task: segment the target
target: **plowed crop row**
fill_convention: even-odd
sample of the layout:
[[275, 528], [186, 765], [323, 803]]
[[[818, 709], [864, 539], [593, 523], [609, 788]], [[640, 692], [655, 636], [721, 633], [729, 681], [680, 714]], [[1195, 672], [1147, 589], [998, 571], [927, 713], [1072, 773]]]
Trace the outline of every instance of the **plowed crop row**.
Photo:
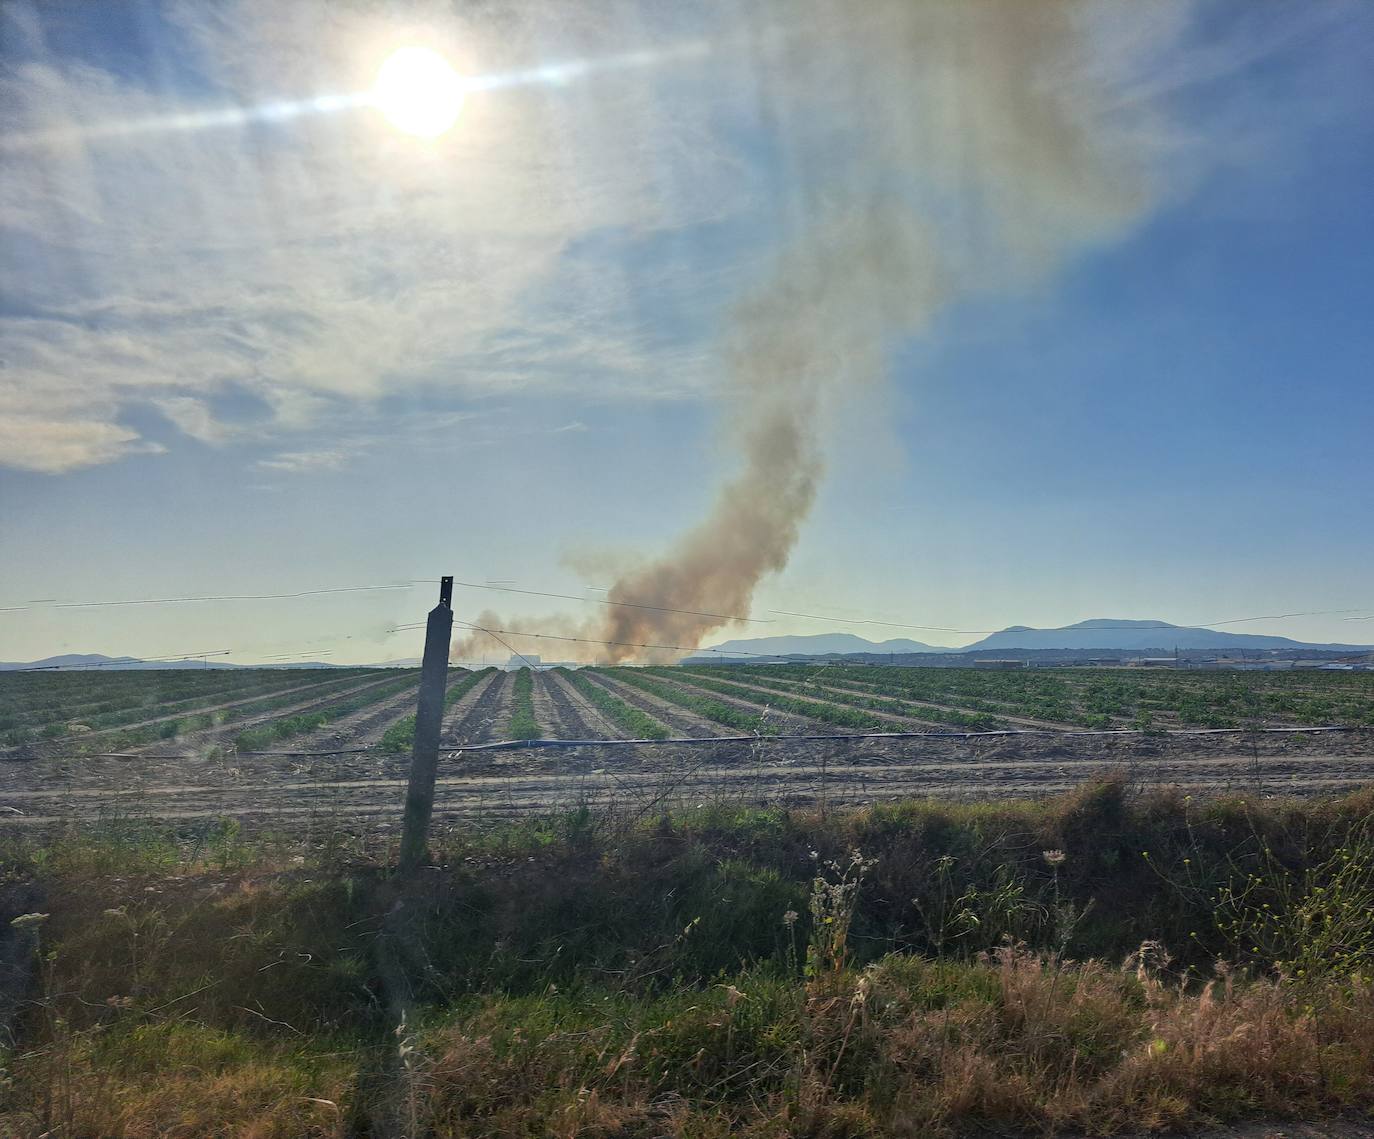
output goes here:
[[[843, 665], [826, 667], [826, 675], [847, 686], [859, 686], [885, 696], [936, 703], [993, 715], [1033, 718], [1077, 727], [1102, 728], [1114, 725], [1208, 727], [1374, 725], [1374, 673], [1303, 670], [1294, 672], [1245, 672], [1186, 670], [1158, 672], [1123, 669], [1034, 669], [989, 673], [975, 669], [905, 668]], [[814, 665], [693, 666], [690, 671], [720, 679], [748, 676], [776, 681], [807, 682], [819, 673]]]
[[721, 734], [721, 727], [708, 719], [644, 691], [623, 683], [593, 669], [579, 669], [579, 674], [592, 683], [604, 688], [626, 703], [668, 726], [672, 735], [685, 738], [704, 738]]
[[219, 728], [237, 725], [248, 726], [283, 708], [301, 711], [325, 705], [339, 697], [366, 689], [380, 682], [360, 683], [358, 675], [343, 680], [308, 686], [303, 689], [290, 689], [268, 697], [220, 705], [211, 710], [133, 725], [127, 728], [54, 741], [48, 748], [79, 755], [136, 751], [174, 741], [184, 742], [188, 738], [204, 737], [208, 732], [221, 744]]
[[645, 670], [618, 668], [605, 671], [607, 675], [620, 682], [640, 689], [718, 723], [743, 732], [771, 735], [778, 734], [778, 725], [767, 722], [762, 713], [755, 714], [648, 675]]
[[536, 716], [546, 732], [554, 738], [566, 740], [619, 739], [622, 735], [599, 712], [551, 671], [542, 671], [536, 675], [534, 692]]
[[[382, 750], [397, 753], [410, 750], [414, 742], [416, 718], [413, 713], [392, 724], [382, 736], [380, 743]], [[450, 679], [445, 693], [444, 708], [450, 708], [495, 672], [493, 668], [486, 668]]]
[[245, 752], [259, 750], [267, 745], [312, 731], [370, 705], [390, 698], [418, 685], [418, 678], [411, 672], [398, 680], [368, 689], [316, 710], [279, 718], [241, 732], [234, 741], [236, 750]]
[[934, 705], [915, 705], [899, 700], [869, 695], [840, 688], [747, 674], [743, 679], [756, 682], [754, 687], [691, 671], [685, 671], [684, 680], [715, 691], [754, 699], [767, 699], [770, 704], [783, 710], [854, 730], [881, 730], [892, 725], [889, 721], [866, 713], [875, 712], [917, 721], [934, 726], [943, 724], [971, 730], [991, 730], [1003, 726], [996, 718], [984, 713], [967, 713]]
[[666, 739], [671, 734], [667, 726], [594, 682], [580, 672], [560, 669], [557, 673], [596, 707], [599, 712], [625, 732], [630, 738], [653, 739]]
[[16, 746], [39, 739], [54, 739], [136, 724], [188, 712], [209, 711], [213, 706], [322, 682], [357, 679], [362, 670], [208, 670], [162, 673], [137, 671], [100, 675], [94, 683], [83, 674], [40, 675], [36, 679], [25, 673], [0, 673], [0, 745]]
[[446, 748], [489, 742], [497, 738], [498, 726], [503, 729], [509, 717], [510, 678], [508, 673], [496, 670], [484, 686], [479, 686], [466, 698], [456, 705], [461, 711], [445, 722], [441, 735], [441, 742]]

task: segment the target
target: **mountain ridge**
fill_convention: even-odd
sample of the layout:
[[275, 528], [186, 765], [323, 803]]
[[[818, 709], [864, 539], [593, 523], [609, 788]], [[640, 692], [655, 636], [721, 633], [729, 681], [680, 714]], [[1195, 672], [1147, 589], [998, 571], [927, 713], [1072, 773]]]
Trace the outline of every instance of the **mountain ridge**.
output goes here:
[[175, 660], [149, 660], [128, 656], [110, 656], [103, 654], [62, 654], [27, 662], [0, 662], [0, 672], [28, 670], [81, 671], [182, 670], [190, 669], [233, 670], [248, 668], [276, 668], [287, 669], [310, 668], [369, 667], [365, 666], [346, 666], [316, 661], [269, 664], [242, 664], [220, 661], [210, 658], [183, 658]]
[[702, 650], [723, 654], [734, 653], [768, 655], [823, 655], [865, 652], [886, 653], [903, 653], [946, 652], [952, 650], [905, 638], [896, 638], [881, 642], [873, 642], [852, 633], [826, 633], [809, 635], [790, 635], [726, 641]]
[[851, 633], [822, 634], [730, 640], [698, 650], [698, 656], [715, 657], [726, 655], [796, 656], [901, 653], [926, 653], [949, 654], [1045, 649], [1138, 652], [1149, 650], [1214, 650], [1369, 651], [1369, 645], [1305, 642], [1279, 636], [1239, 633], [1179, 625], [1157, 620], [1095, 618], [1058, 628], [1042, 629], [1016, 624], [961, 647], [940, 647], [907, 640], [873, 642]]

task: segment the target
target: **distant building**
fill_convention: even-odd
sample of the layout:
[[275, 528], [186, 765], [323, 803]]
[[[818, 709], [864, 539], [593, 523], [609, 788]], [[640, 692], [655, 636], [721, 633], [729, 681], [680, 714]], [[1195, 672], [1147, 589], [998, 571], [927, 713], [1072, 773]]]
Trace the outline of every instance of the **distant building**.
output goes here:
[[974, 659], [973, 667], [986, 670], [1001, 670], [1024, 669], [1030, 666], [1028, 661], [1016, 659]]
[[544, 662], [540, 656], [533, 654], [513, 654], [504, 667], [505, 671], [516, 671], [522, 668], [529, 668], [534, 671], [546, 671], [558, 668], [574, 669], [582, 667], [581, 662], [561, 661]]
[[1218, 660], [1216, 667], [1223, 670], [1246, 671], [1282, 671], [1291, 670], [1294, 666], [1294, 662], [1290, 660], [1270, 659], [1246, 659], [1238, 658]]

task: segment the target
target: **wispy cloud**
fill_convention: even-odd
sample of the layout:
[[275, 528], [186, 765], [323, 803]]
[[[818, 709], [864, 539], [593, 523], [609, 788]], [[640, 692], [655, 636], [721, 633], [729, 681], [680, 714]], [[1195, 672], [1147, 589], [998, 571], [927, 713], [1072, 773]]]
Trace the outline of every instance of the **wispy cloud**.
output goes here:
[[[668, 13], [632, 0], [590, 5], [500, 0], [465, 18], [439, 2], [396, 13], [317, 0], [236, 0], [216, 6], [173, 0], [145, 39], [152, 56], [113, 64], [93, 18], [88, 51], [57, 57], [45, 45], [43, 6], [9, 4], [0, 86], [9, 136], [55, 140], [6, 150], [0, 190], [0, 334], [6, 346], [0, 393], [7, 442], [0, 463], [56, 473], [151, 448], [125, 412], [153, 408], [187, 436], [215, 446], [276, 440], [368, 412], [378, 432], [404, 430], [387, 400], [418, 392], [449, 407], [500, 398], [676, 399], [714, 391], [730, 351], [723, 317], [777, 250], [831, 197], [863, 211], [884, 195], [939, 205], [941, 231], [976, 220], [961, 248], [971, 265], [997, 244], [975, 229], [979, 200], [963, 183], [971, 164], [1010, 172], [987, 183], [1005, 215], [1040, 218], [1025, 234], [1109, 232], [1113, 219], [1092, 216], [1092, 196], [1051, 162], [1030, 163], [1034, 178], [1009, 175], [1023, 139], [986, 135], [988, 85], [973, 84], [949, 106], [959, 55], [910, 68], [913, 46], [884, 35], [885, 4], [864, 5], [865, 27], [856, 31], [850, 4], [761, 5], [755, 21], [724, 2]], [[446, 50], [466, 74], [521, 72], [552, 59], [592, 60], [698, 40], [709, 30], [710, 50], [655, 68], [610, 70], [573, 84], [474, 91], [453, 131], [431, 144], [401, 136], [369, 109], [207, 129], [81, 135], [83, 126], [152, 120], [186, 108], [263, 106], [283, 99], [366, 90], [387, 51], [417, 36]], [[1278, 16], [1256, 29], [1238, 51], [1183, 52], [1191, 5], [1081, 5], [1107, 98], [1090, 113], [1131, 116], [1161, 148], [1181, 146], [1148, 112], [1148, 103], [1278, 50], [1294, 35]], [[872, 112], [901, 118], [877, 158], [853, 154], [855, 73], [847, 43], [872, 45], [901, 63], [902, 97]], [[215, 411], [225, 391], [249, 393], [265, 411], [248, 431]], [[819, 77], [794, 64], [829, 43], [843, 69]], [[79, 43], [80, 14], [65, 20], [63, 44]], [[1307, 20], [1298, 33], [1320, 34], [1333, 20]], [[1169, 162], [1169, 180], [1187, 180], [1183, 162]], [[932, 4], [930, 20], [947, 21], [951, 10]]]
[[301, 452], [282, 452], [273, 457], [258, 460], [255, 466], [261, 470], [295, 474], [303, 474], [338, 470], [345, 466], [351, 456], [341, 451], [305, 451]]
[[[644, 74], [608, 76], [565, 97], [520, 90], [473, 95], [456, 129], [435, 145], [402, 137], [365, 109], [268, 125], [144, 132], [75, 141], [83, 124], [147, 120], [196, 101], [249, 106], [285, 97], [366, 88], [383, 51], [407, 28], [316, 1], [287, 6], [244, 0], [227, 8], [173, 5], [174, 26], [155, 41], [201, 73], [199, 92], [154, 86], [159, 60], [146, 61], [147, 85], [85, 60], [52, 57], [40, 49], [42, 9], [29, 10], [29, 36], [16, 36], [0, 89], [15, 134], [61, 133], [64, 140], [9, 153], [0, 199], [0, 224], [11, 237], [0, 254], [0, 287], [9, 302], [0, 322], [8, 354], [0, 410], [27, 444], [6, 450], [0, 461], [48, 472], [101, 463], [146, 446], [133, 428], [110, 426], [121, 409], [153, 406], [185, 434], [209, 444], [232, 443], [236, 433], [215, 416], [214, 398], [229, 387], [252, 393], [271, 411], [254, 435], [310, 426], [340, 405], [368, 407], [397, 392], [438, 389], [454, 401], [496, 393], [576, 390], [589, 396], [661, 396], [665, 346], [643, 325], [624, 263], [566, 265], [566, 252], [586, 235], [615, 229], [648, 236], [728, 214], [746, 200], [738, 166], [713, 145], [684, 146], [679, 132], [666, 130], [654, 83]], [[509, 69], [540, 58], [547, 16], [512, 7], [510, 23], [437, 21], [440, 36], [481, 55], [481, 70]], [[565, 52], [610, 53], [638, 34], [635, 23], [589, 15], [559, 19]], [[701, 390], [705, 374], [673, 368], [677, 391]], [[683, 124], [707, 139], [705, 106]]]
[[113, 423], [104, 423], [75, 417], [67, 421], [56, 418], [0, 416], [0, 454], [7, 465], [44, 473], [57, 474], [135, 453], [154, 454], [164, 451], [163, 445], [141, 439], [136, 431]]
[[216, 419], [207, 404], [201, 400], [185, 396], [174, 396], [155, 399], [151, 402], [170, 422], [191, 438], [208, 444], [217, 445], [225, 443], [235, 434], [232, 429]]

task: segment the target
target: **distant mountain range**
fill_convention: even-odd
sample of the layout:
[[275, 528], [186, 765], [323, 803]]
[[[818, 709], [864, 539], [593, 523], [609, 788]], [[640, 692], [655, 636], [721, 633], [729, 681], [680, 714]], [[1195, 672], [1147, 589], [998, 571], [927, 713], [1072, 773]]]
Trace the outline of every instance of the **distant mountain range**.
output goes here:
[[829, 633], [813, 635], [792, 635], [727, 641], [709, 648], [718, 654], [736, 653], [770, 655], [837, 655], [859, 653], [900, 653], [947, 652], [951, 650], [908, 639], [894, 639], [881, 642], [873, 642], [849, 633]]
[[[1192, 652], [1301, 651], [1361, 653], [1374, 649], [1371, 645], [1309, 643], [1276, 636], [1236, 633], [1175, 625], [1161, 621], [1118, 619], [1095, 619], [1056, 629], [1038, 629], [1015, 625], [960, 648], [941, 647], [903, 638], [875, 642], [847, 632], [728, 640], [704, 649], [688, 661], [746, 660], [753, 657], [946, 654], [1059, 650], [1104, 653], [1171, 653], [1176, 649]], [[318, 661], [270, 665], [241, 665], [209, 660], [145, 661], [132, 657], [112, 657], [99, 654], [68, 654], [31, 662], [0, 662], [0, 671], [41, 668], [57, 670], [216, 669], [253, 667], [302, 668], [370, 667], [416, 667], [419, 660], [395, 660], [373, 665], [342, 666]]]
[[1277, 636], [1236, 633], [1203, 628], [1175, 626], [1166, 622], [1117, 619], [1093, 619], [1059, 629], [1034, 629], [1022, 626], [1013, 626], [965, 647], [962, 651], [976, 651], [1010, 649], [1113, 649], [1135, 651], [1157, 648], [1198, 650], [1219, 649], [1361, 651], [1369, 646], [1309, 643]]
[[690, 660], [722, 659], [728, 653], [770, 656], [823, 656], [855, 654], [967, 653], [1047, 649], [1127, 652], [1189, 650], [1243, 651], [1258, 650], [1366, 651], [1372, 646], [1307, 643], [1283, 637], [1229, 632], [1178, 626], [1161, 620], [1092, 619], [1059, 629], [1037, 629], [1015, 625], [960, 648], [943, 648], [905, 639], [873, 642], [852, 634], [842, 633], [732, 640], [708, 647], [714, 649]]
[[76, 671], [89, 670], [112, 671], [138, 670], [233, 669], [270, 667], [279, 668], [330, 668], [339, 666], [323, 662], [292, 662], [288, 664], [262, 665], [242, 665], [210, 659], [190, 658], [172, 661], [146, 661], [129, 656], [115, 657], [98, 654], [66, 654], [29, 662], [0, 662], [0, 671], [12, 671], [24, 669], [50, 669], [54, 671]]

